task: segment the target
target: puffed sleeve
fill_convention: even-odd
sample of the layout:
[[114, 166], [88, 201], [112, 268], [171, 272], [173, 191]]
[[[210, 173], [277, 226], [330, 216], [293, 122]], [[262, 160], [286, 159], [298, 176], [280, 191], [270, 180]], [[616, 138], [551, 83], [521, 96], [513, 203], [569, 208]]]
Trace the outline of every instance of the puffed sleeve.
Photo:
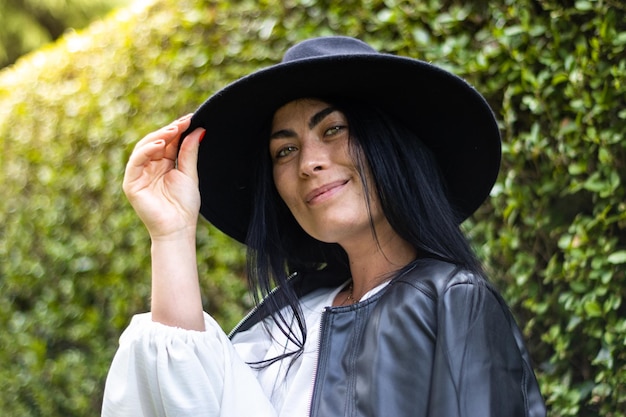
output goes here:
[[226, 335], [213, 319], [205, 314], [205, 331], [201, 332], [169, 327], [152, 321], [149, 313], [135, 316], [121, 337], [119, 348], [112, 363], [106, 382], [102, 412], [102, 417], [159, 417], [163, 416], [192, 417], [235, 417], [244, 416], [275, 417], [276, 413], [261, 388], [250, 367], [241, 360]]
[[485, 284], [459, 283], [448, 288], [438, 302], [437, 333], [431, 379], [428, 416], [535, 417], [545, 417], [545, 408], [519, 330], [506, 306], [499, 296]]

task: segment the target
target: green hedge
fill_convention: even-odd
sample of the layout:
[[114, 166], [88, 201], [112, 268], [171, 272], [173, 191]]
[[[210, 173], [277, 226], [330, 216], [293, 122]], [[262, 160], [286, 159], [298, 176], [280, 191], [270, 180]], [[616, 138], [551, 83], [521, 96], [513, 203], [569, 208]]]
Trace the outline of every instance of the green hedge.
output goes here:
[[[103, 384], [119, 335], [133, 314], [149, 308], [149, 243], [147, 234], [120, 191], [123, 170], [132, 145], [145, 134], [192, 110], [217, 88], [257, 68], [276, 62], [289, 44], [315, 35], [344, 34], [360, 37], [379, 49], [432, 61], [462, 75], [486, 95], [499, 117], [504, 139], [504, 158], [501, 176], [489, 202], [465, 226], [492, 277], [509, 302], [524, 330], [552, 416], [626, 416], [626, 315], [622, 300], [626, 279], [626, 139], [626, 7], [619, 1], [506, 0], [469, 2], [442, 0], [362, 0], [323, 1], [305, 0], [223, 1], [161, 0], [144, 9], [128, 9], [33, 54], [0, 73], [0, 294], [0, 409], [11, 416], [97, 416]], [[200, 269], [206, 309], [229, 329], [250, 305], [244, 289], [242, 248], [204, 223], [198, 228]]]
[[84, 28], [91, 22], [103, 16], [115, 8], [130, 4], [131, 0], [3, 0], [0, 4], [0, 68], [10, 65], [19, 57], [57, 39], [67, 31]]

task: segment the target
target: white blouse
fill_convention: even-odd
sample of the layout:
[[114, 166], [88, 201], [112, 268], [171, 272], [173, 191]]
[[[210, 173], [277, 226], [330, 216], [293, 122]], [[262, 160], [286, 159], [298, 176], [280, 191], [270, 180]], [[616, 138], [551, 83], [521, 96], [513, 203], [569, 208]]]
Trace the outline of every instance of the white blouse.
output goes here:
[[[258, 323], [245, 332], [238, 333], [231, 342], [221, 328], [209, 315], [205, 314], [205, 331], [201, 332], [171, 327], [152, 321], [150, 313], [135, 315], [120, 339], [120, 345], [111, 365], [105, 386], [102, 417], [154, 417], [158, 416], [197, 417], [239, 417], [243, 416], [270, 417], [305, 417], [309, 415], [318, 351], [322, 312], [331, 305], [340, 288], [318, 290], [301, 299], [307, 330], [307, 337], [303, 354], [293, 361], [290, 357], [265, 367], [255, 367], [247, 364], [274, 358], [295, 348], [274, 322]], [[367, 293], [361, 300], [370, 297], [385, 287], [386, 282]]]

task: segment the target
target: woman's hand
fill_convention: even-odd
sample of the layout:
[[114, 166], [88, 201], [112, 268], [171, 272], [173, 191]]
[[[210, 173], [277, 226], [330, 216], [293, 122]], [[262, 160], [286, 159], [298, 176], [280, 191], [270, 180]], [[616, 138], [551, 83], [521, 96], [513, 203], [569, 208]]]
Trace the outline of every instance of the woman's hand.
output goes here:
[[206, 131], [202, 129], [196, 129], [184, 140], [178, 154], [178, 146], [181, 134], [190, 125], [190, 114], [146, 136], [137, 143], [127, 165], [122, 189], [147, 228], [153, 241], [163, 239], [176, 239], [186, 235], [195, 234], [200, 203], [200, 197], [198, 187], [197, 160], [199, 143]]
[[152, 320], [168, 325], [193, 330], [204, 330], [204, 320], [197, 272], [195, 238], [200, 201], [198, 186], [197, 161], [199, 143], [205, 133], [204, 129], [197, 129], [187, 136], [178, 150], [181, 135], [189, 126], [191, 116], [186, 116], [150, 134], [137, 143], [127, 165], [123, 185], [124, 192], [149, 231], [152, 242], [151, 252], [152, 264], [152, 292], [151, 296]]

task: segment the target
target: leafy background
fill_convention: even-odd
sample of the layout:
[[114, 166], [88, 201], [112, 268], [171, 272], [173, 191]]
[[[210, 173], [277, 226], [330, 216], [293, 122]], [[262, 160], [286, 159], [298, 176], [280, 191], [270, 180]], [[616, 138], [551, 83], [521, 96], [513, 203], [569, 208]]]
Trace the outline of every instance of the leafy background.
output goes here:
[[34, 50], [62, 36], [65, 32], [83, 28], [93, 20], [105, 14], [115, 7], [128, 5], [132, 0], [3, 0], [0, 4], [0, 68], [12, 64], [23, 54]]
[[[288, 45], [312, 36], [339, 34], [361, 37], [379, 50], [429, 60], [462, 76], [484, 93], [497, 114], [503, 133], [503, 167], [489, 202], [464, 226], [497, 286], [503, 291], [524, 331], [551, 416], [626, 416], [626, 307], [622, 304], [626, 279], [626, 139], [626, 7], [620, 0], [502, 0], [465, 2], [450, 0], [286, 0], [240, 1], [158, 0], [142, 6], [134, 4], [42, 48], [0, 72], [0, 326], [0, 410], [11, 416], [83, 416], [99, 414], [104, 380], [120, 334], [132, 315], [149, 307], [149, 243], [147, 234], [120, 191], [124, 165], [134, 143], [147, 133], [196, 108], [209, 95], [227, 83], [258, 68], [277, 62]], [[198, 229], [199, 264], [205, 307], [229, 330], [250, 306], [243, 278], [243, 249], [204, 222]]]

